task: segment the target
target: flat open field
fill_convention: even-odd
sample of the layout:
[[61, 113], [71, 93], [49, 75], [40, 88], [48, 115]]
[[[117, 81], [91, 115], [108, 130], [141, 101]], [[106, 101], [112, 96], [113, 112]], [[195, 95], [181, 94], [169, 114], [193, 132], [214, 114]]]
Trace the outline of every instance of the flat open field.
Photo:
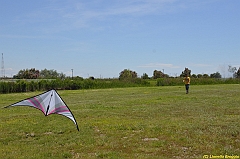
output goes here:
[[190, 86], [190, 94], [185, 94], [184, 86], [127, 88], [86, 90], [62, 91], [58, 91], [73, 113], [78, 123], [80, 131], [78, 132], [73, 122], [65, 117], [58, 115], [52, 115], [45, 117], [41, 111], [30, 107], [21, 107], [1, 108], [18, 101], [38, 94], [43, 92], [36, 92], [12, 94], [0, 94], [0, 158], [4, 159], [47, 158], [55, 159], [64, 158], [154, 158], [199, 158], [226, 155], [240, 157], [240, 85], [228, 85], [220, 85]]

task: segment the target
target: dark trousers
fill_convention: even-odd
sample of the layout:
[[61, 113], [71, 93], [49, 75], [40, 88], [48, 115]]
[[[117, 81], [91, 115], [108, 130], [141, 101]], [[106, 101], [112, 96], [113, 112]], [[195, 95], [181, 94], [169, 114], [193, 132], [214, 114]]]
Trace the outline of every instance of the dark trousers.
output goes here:
[[186, 92], [188, 93], [189, 88], [189, 84], [185, 84]]

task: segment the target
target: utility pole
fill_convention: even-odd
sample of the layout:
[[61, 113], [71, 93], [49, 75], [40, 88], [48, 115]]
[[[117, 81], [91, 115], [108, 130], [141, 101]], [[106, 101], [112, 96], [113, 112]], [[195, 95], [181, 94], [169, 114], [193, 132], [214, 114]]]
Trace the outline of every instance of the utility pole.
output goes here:
[[73, 78], [73, 69], [71, 69], [72, 71], [72, 80]]
[[1, 68], [1, 72], [2, 80], [5, 76], [4, 62], [3, 54], [3, 52], [2, 55], [2, 59]]

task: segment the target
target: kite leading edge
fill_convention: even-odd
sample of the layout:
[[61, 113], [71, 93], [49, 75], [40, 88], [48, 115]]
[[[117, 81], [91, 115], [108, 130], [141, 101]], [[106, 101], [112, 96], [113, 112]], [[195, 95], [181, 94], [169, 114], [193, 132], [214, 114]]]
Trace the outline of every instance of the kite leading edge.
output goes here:
[[51, 114], [57, 114], [62, 115], [68, 118], [73, 121], [76, 126], [78, 131], [79, 131], [78, 125], [71, 111], [66, 104], [59, 95], [56, 90], [52, 89], [53, 90], [50, 90], [41, 94], [37, 95], [33, 97], [28, 98], [13, 104], [5, 107], [6, 108], [13, 106], [30, 106], [36, 108], [40, 110], [44, 113], [45, 116], [47, 116]]

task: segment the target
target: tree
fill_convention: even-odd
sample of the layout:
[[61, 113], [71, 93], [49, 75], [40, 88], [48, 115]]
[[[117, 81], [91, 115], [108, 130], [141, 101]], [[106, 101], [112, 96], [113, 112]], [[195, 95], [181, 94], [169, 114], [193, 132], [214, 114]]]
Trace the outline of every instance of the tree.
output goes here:
[[66, 77], [65, 74], [61, 73], [59, 73], [55, 70], [51, 69], [53, 70], [47, 70], [45, 67], [45, 69], [40, 71], [40, 77], [45, 79], [49, 79], [53, 78], [51, 79], [57, 78], [61, 78], [62, 79]]
[[202, 78], [204, 76], [202, 74], [198, 74], [197, 77], [198, 78]]
[[162, 78], [166, 77], [166, 76], [163, 72], [155, 70], [154, 69], [153, 75], [153, 79]]
[[218, 72], [215, 73], [209, 75], [211, 76], [209, 77], [214, 78], [222, 78], [221, 74]]
[[186, 67], [184, 71], [182, 71], [182, 75], [181, 73], [180, 77], [185, 77], [187, 74], [190, 78], [191, 74], [191, 70], [190, 70], [187, 68]]
[[92, 76], [90, 76], [89, 78], [90, 80], [94, 80], [96, 79]]
[[61, 72], [61, 73], [58, 74], [58, 77], [61, 79], [63, 79], [67, 76]]
[[13, 76], [13, 78], [22, 79], [35, 79], [39, 78], [40, 74], [40, 71], [35, 69], [36, 68], [32, 68], [30, 69], [24, 69], [19, 71], [17, 75]]
[[29, 70], [29, 73], [30, 79], [37, 79], [39, 76], [40, 75], [40, 71], [35, 69], [36, 68], [33, 68]]
[[197, 75], [196, 74], [192, 74], [193, 79], [194, 78], [197, 78]]
[[13, 78], [20, 79], [32, 79], [43, 78], [47, 79], [54, 78], [65, 78], [65, 75], [63, 73], [59, 73], [55, 70], [49, 70], [45, 69], [40, 71], [34, 68], [30, 68], [32, 69], [24, 69], [19, 71], [17, 75], [13, 76]]
[[236, 78], [240, 78], [240, 66], [238, 70], [235, 74], [236, 74]]
[[149, 79], [149, 77], [145, 72], [141, 78], [144, 79]]
[[128, 69], [125, 69], [119, 73], [119, 78], [120, 80], [129, 79], [133, 79], [137, 78], [137, 73], [134, 71], [132, 71]]
[[209, 75], [207, 74], [203, 74], [203, 78], [209, 78]]
[[233, 74], [233, 78], [236, 77], [236, 72], [237, 68], [235, 67], [230, 66], [232, 65], [228, 65], [228, 71]]

